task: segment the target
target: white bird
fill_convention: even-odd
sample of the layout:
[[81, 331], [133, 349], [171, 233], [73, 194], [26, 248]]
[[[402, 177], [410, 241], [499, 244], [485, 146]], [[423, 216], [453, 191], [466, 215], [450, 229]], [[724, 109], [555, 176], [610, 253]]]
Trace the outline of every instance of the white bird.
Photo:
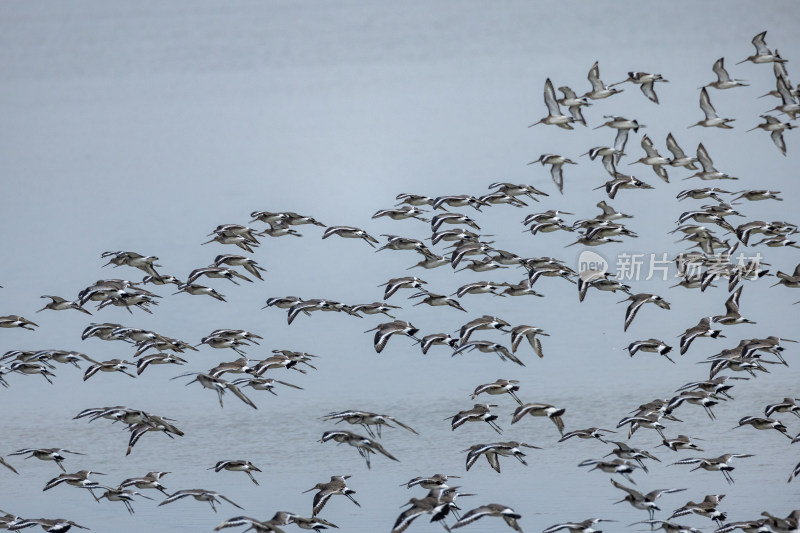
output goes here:
[[647, 135], [643, 135], [641, 142], [641, 145], [647, 155], [630, 164], [640, 163], [651, 166], [656, 175], [666, 182], [669, 182], [667, 171], [663, 167], [670, 164], [670, 160], [661, 156], [655, 147], [653, 142]]
[[669, 82], [660, 74], [653, 74], [642, 72], [628, 72], [628, 79], [612, 84], [611, 87], [627, 82], [631, 82], [640, 86], [641, 91], [648, 99], [657, 104], [659, 103], [658, 97], [654, 90], [654, 82]]
[[654, 303], [662, 309], [670, 310], [670, 303], [657, 295], [646, 293], [640, 293], [629, 297], [619, 302], [631, 301], [626, 311], [624, 325], [624, 330], [626, 331], [634, 319], [637, 313], [642, 306], [647, 303]]
[[594, 529], [592, 526], [599, 522], [613, 522], [617, 520], [591, 518], [580, 522], [568, 522], [554, 525], [542, 531], [542, 533], [554, 533], [562, 529], [567, 529], [572, 532], [585, 533], [602, 533], [602, 531]]
[[511, 337], [511, 344], [512, 352], [515, 353], [523, 338], [527, 339], [536, 354], [541, 358], [543, 358], [543, 353], [540, 339], [536, 338], [536, 335], [550, 336], [538, 327], [526, 325], [520, 325], [515, 327], [510, 331]]
[[688, 127], [690, 128], [695, 126], [712, 127], [717, 127], [725, 129], [732, 129], [732, 126], [728, 125], [729, 122], [732, 122], [736, 119], [720, 118], [715, 109], [711, 103], [708, 93], [705, 87], [701, 89], [700, 96], [700, 107], [706, 118]]
[[322, 239], [326, 239], [332, 235], [337, 235], [346, 238], [360, 238], [366, 241], [370, 246], [374, 248], [374, 244], [377, 244], [379, 241], [370, 235], [364, 230], [359, 228], [346, 226], [329, 226], [323, 234]]
[[704, 146], [700, 143], [697, 149], [697, 159], [702, 166], [703, 170], [683, 179], [685, 180], [697, 177], [703, 180], [724, 179], [729, 179], [734, 180], [739, 179], [719, 171], [714, 167], [713, 162]]
[[527, 164], [530, 165], [538, 162], [543, 165], [551, 165], [551, 175], [554, 182], [563, 195], [563, 178], [562, 169], [564, 164], [576, 164], [575, 162], [563, 156], [551, 154], [543, 154], [536, 160]]
[[717, 80], [706, 85], [703, 87], [711, 87], [722, 90], [737, 87], [748, 86], [748, 84], [743, 82], [745, 80], [732, 79], [724, 67], [724, 57], [720, 57], [714, 64], [712, 68], [714, 72], [717, 76]]
[[777, 91], [782, 100], [782, 104], [772, 109], [771, 111], [778, 111], [782, 113], [787, 114], [793, 119], [797, 118], [797, 115], [800, 114], [800, 107], [786, 80], [779, 76], [776, 81], [777, 85]]
[[692, 170], [696, 170], [697, 166], [694, 166], [694, 162], [697, 162], [697, 158], [688, 157], [677, 143], [672, 134], [669, 133], [666, 140], [668, 150], [673, 154], [673, 158], [669, 160], [669, 165], [676, 167], [684, 167]]
[[596, 60], [588, 73], [587, 77], [592, 87], [591, 91], [584, 94], [583, 96], [594, 100], [606, 98], [610, 96], [624, 91], [623, 89], [618, 89], [607, 86], [600, 80], [599, 73], [599, 66]]
[[786, 156], [786, 146], [783, 134], [784, 130], [792, 129], [798, 127], [787, 122], [782, 122], [774, 116], [768, 115], [760, 115], [766, 121], [747, 131], [753, 131], [757, 129], [762, 129], [771, 132], [770, 135], [774, 143], [782, 154], [782, 155]]
[[218, 498], [224, 500], [242, 510], [243, 508], [225, 496], [215, 492], [203, 489], [184, 489], [176, 492], [167, 498], [158, 505], [161, 506], [171, 503], [183, 498], [191, 496], [198, 501], [207, 501], [216, 513], [218, 511], [213, 503], [221, 503]]
[[36, 311], [37, 313], [46, 310], [59, 310], [74, 309], [90, 315], [93, 314], [81, 306], [79, 302], [74, 301], [70, 301], [58, 296], [48, 295], [44, 295], [40, 298], [49, 298], [51, 301], [43, 308]]
[[514, 424], [522, 419], [525, 415], [538, 416], [545, 416], [551, 419], [563, 438], [564, 423], [561, 417], [565, 412], [565, 408], [557, 408], [551, 404], [531, 403], [527, 403], [516, 408], [512, 416], [511, 424]]
[[756, 54], [748, 57], [737, 63], [737, 65], [748, 61], [750, 61], [755, 64], [759, 64], [773, 62], [785, 63], [787, 60], [780, 58], [779, 54], [777, 54], [777, 51], [773, 53], [766, 45], [765, 38], [767, 31], [764, 31], [753, 37], [752, 42], [756, 49]]
[[550, 79], [548, 78], [545, 83], [544, 94], [544, 100], [548, 111], [548, 115], [537, 122], [529, 125], [531, 127], [539, 124], [556, 125], [562, 128], [570, 130], [574, 128], [570, 124], [576, 120], [572, 117], [563, 114], [557, 101], [554, 88]]
[[492, 503], [470, 510], [459, 520], [451, 526], [451, 529], [458, 528], [471, 523], [485, 516], [502, 517], [507, 525], [519, 533], [523, 533], [521, 528], [516, 521], [522, 517], [511, 508], [504, 505]]
[[557, 100], [559, 104], [567, 106], [570, 113], [576, 123], [580, 123], [586, 126], [586, 122], [582, 114], [581, 109], [582, 106], [588, 106], [592, 105], [586, 96], [578, 97], [572, 89], [566, 86], [562, 86], [557, 89], [562, 92], [564, 96], [563, 98]]

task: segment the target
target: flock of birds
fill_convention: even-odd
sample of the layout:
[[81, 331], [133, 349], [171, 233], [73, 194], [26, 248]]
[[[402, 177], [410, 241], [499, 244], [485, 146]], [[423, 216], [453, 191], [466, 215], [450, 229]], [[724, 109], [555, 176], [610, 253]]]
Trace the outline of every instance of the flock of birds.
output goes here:
[[[324, 298], [270, 297], [263, 308], [285, 309], [289, 325], [318, 311], [387, 317], [372, 329], [374, 351], [381, 353], [393, 337], [410, 337], [424, 354], [437, 349], [457, 357], [475, 350], [524, 367], [527, 345], [535, 357], [544, 358], [542, 339], [549, 333], [533, 325], [512, 323], [489, 314], [465, 320], [454, 337], [449, 333], [425, 332], [397, 316], [404, 308], [386, 302], [401, 291], [413, 291], [414, 305], [446, 307], [469, 314], [463, 303], [470, 295], [491, 294], [498, 297], [543, 296], [533, 288], [542, 277], [560, 278], [576, 286], [580, 302], [593, 290], [625, 293], [628, 306], [620, 325], [625, 331], [649, 303], [669, 311], [670, 303], [660, 295], [638, 292], [601, 268], [577, 271], [555, 257], [524, 257], [496, 247], [481, 235], [478, 221], [458, 210], [504, 205], [523, 208], [549, 195], [529, 185], [497, 182], [483, 196], [459, 195], [433, 197], [400, 193], [397, 206], [376, 212], [372, 218], [413, 219], [431, 224], [430, 241], [385, 234], [385, 243], [357, 226], [326, 226], [314, 218], [291, 212], [253, 211], [251, 224], [265, 224], [260, 230], [237, 224], [219, 224], [206, 241], [254, 253], [263, 237], [300, 236], [299, 225], [324, 226], [323, 239], [334, 237], [363, 240], [377, 251], [415, 251], [420, 260], [410, 268], [521, 272], [521, 281], [465, 283], [450, 295], [438, 292], [419, 276], [402, 276], [384, 283], [382, 300], [352, 305]], [[653, 461], [662, 462], [651, 450], [635, 448], [623, 439], [642, 428], [654, 431], [658, 447], [692, 454], [670, 464], [719, 473], [730, 484], [735, 464], [754, 455], [729, 452], [717, 457], [702, 457], [699, 439], [671, 432], [681, 405], [701, 406], [713, 421], [715, 405], [731, 400], [733, 385], [788, 363], [782, 354], [793, 341], [778, 333], [764, 338], [744, 338], [706, 359], [710, 373], [680, 387], [672, 397], [643, 402], [611, 428], [568, 429], [568, 408], [544, 403], [524, 403], [517, 394], [521, 387], [518, 379], [501, 379], [476, 386], [470, 398], [510, 396], [517, 405], [509, 424], [531, 423], [530, 418], [548, 418], [558, 431], [557, 442], [594, 439], [610, 447], [606, 457], [586, 460], [577, 465], [623, 477], [628, 484]], [[112, 323], [91, 322], [80, 338], [121, 342], [132, 350], [130, 359], [97, 360], [73, 350], [7, 350], [0, 358], [0, 385], [18, 387], [18, 379], [35, 374], [52, 383], [59, 364], [82, 368], [85, 381], [101, 373], [117, 372], [135, 378], [154, 365], [188, 365], [187, 352], [204, 347], [235, 352], [237, 357], [208, 369], [180, 374], [174, 377], [216, 392], [221, 408], [226, 392], [255, 410], [259, 405], [248, 395], [262, 390], [276, 395], [280, 387], [303, 388], [273, 375], [294, 372], [299, 376], [315, 369], [313, 354], [281, 349], [258, 361], [247, 356], [246, 350], [264, 340], [256, 333], [239, 329], [217, 329], [195, 344], [152, 331]], [[723, 339], [735, 333], [726, 327], [752, 322], [742, 315], [743, 286], [772, 275], [783, 288], [800, 288], [800, 263], [790, 273], [770, 271], [751, 254], [745, 261], [736, 258], [735, 250], [796, 247], [797, 224], [784, 221], [747, 221], [735, 227], [729, 220], [745, 201], [781, 201], [780, 192], [760, 189], [731, 191], [705, 186], [680, 192], [678, 200], [706, 200], [708, 204], [682, 213], [675, 231], [691, 248], [674, 259], [681, 276], [678, 286], [700, 292], [724, 282], [730, 294], [720, 315], [703, 317], [680, 336], [679, 351], [683, 356], [698, 338]], [[183, 281], [159, 271], [159, 258], [128, 251], [103, 252], [104, 266], [136, 268], [146, 274], [141, 282], [105, 278], [83, 289], [74, 301], [48, 294], [42, 311], [73, 310], [93, 316], [108, 306], [122, 307], [131, 313], [153, 313], [163, 295], [157, 291], [174, 285], [174, 293], [228, 300], [221, 292], [200, 282], [221, 277], [236, 285], [263, 279], [264, 268], [248, 255], [218, 254], [211, 265], [193, 270]], [[101, 473], [83, 469], [69, 474], [63, 463], [78, 452], [53, 447], [10, 450], [4, 456], [52, 461], [63, 472], [45, 483], [44, 492], [64, 484], [87, 490], [96, 501], [121, 502], [132, 515], [137, 498], [154, 499], [139, 491], [161, 491], [160, 507], [190, 497], [210, 505], [240, 505], [220, 493], [205, 489], [168, 490], [161, 484], [167, 472], [152, 472], [114, 484], [99, 481]], [[693, 513], [712, 520], [718, 533], [740, 529], [746, 533], [787, 533], [800, 531], [800, 508], [782, 518], [767, 511], [747, 521], [728, 522], [722, 493], [677, 506], [670, 515], [656, 520], [657, 499], [689, 488], [657, 489], [646, 493], [611, 478], [611, 484], [628, 504], [649, 514], [641, 523], [673, 533], [700, 531], [674, 521]], [[460, 488], [446, 485], [455, 475], [437, 474], [413, 478], [402, 485], [429, 491], [409, 501], [394, 523], [391, 533], [401, 533], [424, 514], [450, 531], [487, 517], [498, 517], [517, 532], [523, 517], [509, 506], [490, 502], [462, 513], [457, 503]], [[587, 125], [582, 109], [625, 90], [616, 86], [635, 83], [649, 100], [657, 104], [656, 84], [667, 82], [662, 75], [631, 71], [622, 82], [604, 85], [596, 62], [588, 73], [592, 89], [581, 97], [568, 87], [559, 87], [564, 98], [557, 98], [550, 78], [545, 82], [544, 99], [549, 114], [536, 123], [570, 129], [577, 124]], [[621, 221], [632, 218], [600, 200], [600, 214], [568, 224], [562, 217], [572, 214], [553, 210], [526, 215], [522, 226], [533, 235], [561, 231], [576, 235], [571, 245], [596, 246], [638, 236]], [[326, 430], [319, 441], [353, 446], [370, 469], [372, 457], [398, 460], [382, 443], [382, 428], [398, 427], [416, 435], [414, 427], [390, 415], [354, 409], [324, 414], [323, 420], [363, 429], [368, 435], [342, 429]], [[315, 491], [309, 516], [281, 511], [267, 520], [238, 515], [220, 523], [215, 530], [245, 526], [259, 532], [280, 532], [287, 524], [318, 531], [338, 526], [319, 516], [332, 496], [341, 495], [360, 507], [344, 475], [334, 475], [305, 492]], [[772, 64], [777, 89], [767, 94], [782, 101], [755, 129], [767, 130], [780, 153], [787, 154], [783, 133], [796, 127], [780, 117], [797, 118], [799, 89], [790, 83], [784, 58], [766, 46], [764, 31], [752, 40], [757, 52], [743, 61]], [[687, 155], [670, 132], [665, 143], [673, 158], [663, 158], [648, 134], [640, 139], [645, 155], [633, 163], [648, 165], [661, 180], [669, 182], [668, 169], [699, 170], [683, 179], [738, 179], [717, 170], [705, 146], [698, 145], [695, 158]], [[126, 424], [129, 434], [127, 456], [144, 434], [163, 433], [172, 440], [185, 434], [170, 417], [123, 406], [87, 407], [73, 418]], [[622, 189], [652, 189], [651, 184], [617, 171], [630, 133], [645, 127], [636, 120], [609, 115], [601, 126], [617, 130], [613, 146], [597, 146], [583, 154], [601, 161], [611, 179], [602, 187], [612, 201]], [[492, 469], [501, 473], [500, 457], [513, 457], [526, 466], [526, 450], [539, 448], [522, 441], [479, 442], [464, 449], [467, 472], [484, 456]], [[691, 126], [730, 128], [734, 119], [720, 118], [710, 100], [711, 91], [747, 87], [747, 82], [730, 77], [721, 57], [712, 66], [717, 79], [700, 88], [700, 107], [706, 117]], [[764, 416], [743, 416], [737, 426], [779, 432], [793, 444], [800, 441], [776, 415], [800, 415], [800, 400], [790, 396], [764, 407]], [[14, 531], [38, 525], [50, 533], [89, 528], [66, 519], [28, 518], [2, 511], [0, 528]], [[453, 432], [471, 422], [483, 422], [502, 435], [496, 403], [477, 403], [448, 417]], [[656, 353], [674, 364], [673, 347], [658, 338], [633, 341], [627, 348], [631, 357], [640, 352]], [[545, 154], [531, 164], [549, 165], [558, 191], [564, 192], [564, 166], [576, 163], [561, 155]], [[209, 469], [242, 472], [257, 486], [260, 469], [247, 459], [224, 459]], [[556, 524], [541, 531], [597, 533], [596, 524], [614, 520], [592, 518]], [[0, 317], [0, 327], [36, 330], [38, 324], [17, 314]], [[496, 331], [510, 334], [510, 344], [472, 337]], [[19, 462], [0, 457], [0, 465], [19, 475]], [[787, 478], [800, 477], [800, 462]], [[447, 244], [440, 253], [432, 247]]]

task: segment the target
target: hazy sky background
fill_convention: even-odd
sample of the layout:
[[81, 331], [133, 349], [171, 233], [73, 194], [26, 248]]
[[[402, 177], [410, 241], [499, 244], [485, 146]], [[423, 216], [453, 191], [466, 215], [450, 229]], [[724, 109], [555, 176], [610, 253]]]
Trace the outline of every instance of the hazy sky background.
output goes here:
[[[35, 376], [7, 376], [12, 387], [2, 390], [2, 455], [23, 474], [0, 471], [0, 509], [26, 516], [63, 516], [98, 531], [204, 531], [241, 512], [225, 503], [215, 516], [203, 502], [181, 501], [162, 508], [141, 499], [132, 519], [119, 503], [96, 504], [75, 488], [62, 486], [42, 494], [41, 487], [60, 471], [51, 463], [7, 457], [17, 448], [61, 446], [88, 454], [67, 458], [66, 470], [92, 469], [107, 473], [107, 485], [153, 470], [172, 470], [163, 483], [171, 490], [199, 487], [220, 491], [263, 520], [279, 509], [310, 515], [312, 495], [299, 493], [334, 474], [349, 474], [362, 509], [335, 496], [321, 515], [348, 531], [389, 531], [402, 503], [421, 494], [397, 486], [417, 475], [459, 474], [462, 490], [479, 495], [459, 501], [463, 510], [495, 501], [520, 511], [525, 532], [592, 516], [619, 519], [615, 528], [646, 517], [626, 505], [610, 505], [622, 496], [603, 475], [574, 466], [609, 451], [601, 442], [556, 442], [558, 434], [549, 421], [531, 418], [509, 427], [514, 401], [496, 397], [503, 437], [479, 423], [452, 430], [442, 419], [470, 406], [473, 387], [503, 377], [521, 380], [523, 401], [564, 405], [567, 430], [591, 426], [612, 427], [634, 407], [707, 375], [699, 361], [746, 338], [771, 335], [798, 338], [799, 295], [766, 278], [743, 289], [743, 314], [759, 323], [726, 328], [726, 339], [700, 339], [676, 365], [649, 353], [631, 358], [621, 349], [633, 340], [657, 337], [677, 346], [677, 336], [704, 316], [724, 313], [725, 283], [704, 293], [669, 287], [676, 279], [632, 282], [635, 292], [657, 292], [674, 304], [669, 312], [647, 305], [624, 335], [622, 296], [592, 291], [579, 306], [575, 286], [560, 279], [540, 279], [536, 287], [546, 298], [467, 296], [461, 301], [468, 312], [412, 305], [405, 290], [388, 300], [424, 334], [451, 331], [485, 312], [545, 329], [543, 360], [522, 346], [523, 368], [476, 351], [454, 359], [440, 346], [423, 356], [408, 338], [393, 338], [378, 356], [366, 331], [384, 320], [318, 312], [287, 326], [285, 311], [261, 308], [268, 297], [290, 295], [365, 304], [382, 298], [381, 282], [412, 273], [447, 295], [471, 280], [519, 281], [525, 273], [517, 269], [483, 273], [405, 270], [420, 259], [411, 251], [374, 251], [363, 242], [333, 237], [321, 241], [322, 228], [301, 226], [302, 237], [265, 238], [252, 256], [268, 270], [265, 281], [235, 286], [224, 280], [209, 280], [229, 303], [155, 288], [163, 298], [152, 314], [109, 307], [90, 317], [72, 311], [35, 313], [48, 293], [70, 298], [99, 278], [140, 279], [141, 272], [102, 266], [101, 252], [122, 249], [160, 257], [161, 271], [181, 277], [236, 247], [202, 243], [219, 223], [248, 223], [251, 210], [296, 211], [331, 225], [361, 226], [373, 235], [429, 236], [429, 224], [370, 218], [373, 212], [393, 206], [397, 193], [482, 195], [495, 180], [531, 184], [551, 195], [523, 209], [497, 205], [478, 213], [466, 208], [498, 246], [526, 257], [555, 255], [574, 267], [579, 253], [574, 234], [525, 235], [521, 221], [529, 213], [554, 209], [572, 212], [566, 222], [595, 216], [600, 199], [635, 217], [628, 225], [641, 237], [597, 250], [613, 265], [618, 253], [675, 254], [684, 249], [669, 232], [682, 212], [705, 204], [674, 199], [683, 188], [715, 185], [732, 190], [765, 188], [782, 191], [784, 202], [751, 202], [738, 206], [748, 220], [797, 220], [799, 136], [787, 131], [788, 156], [783, 158], [764, 131], [747, 132], [777, 100], [758, 97], [775, 87], [771, 65], [734, 64], [754, 53], [751, 37], [766, 29], [768, 45], [789, 60], [788, 72], [798, 81], [800, 7], [795, 2], [543, 3], [519, 2], [12, 2], [0, 3], [0, 166], [3, 170], [0, 314], [20, 314], [39, 323], [38, 331], [0, 330], [0, 350], [70, 348], [100, 360], [133, 357], [130, 346], [79, 337], [88, 323], [108, 321], [148, 329], [195, 344], [215, 328], [243, 328], [266, 338], [246, 353], [257, 360], [282, 347], [318, 354], [318, 371], [274, 373], [305, 390], [282, 389], [277, 398], [253, 390], [256, 412], [231, 396], [220, 410], [213, 392], [168, 379], [184, 371], [203, 371], [237, 354], [202, 347], [185, 367], [151, 367], [139, 379], [104, 373], [82, 383], [80, 370], [59, 366], [54, 386]], [[683, 406], [669, 431], [704, 438], [705, 455], [756, 453], [736, 464], [736, 485], [728, 486], [719, 474], [666, 464], [693, 455], [658, 452], [663, 463], [635, 476], [640, 489], [687, 487], [687, 492], [663, 498], [661, 519], [687, 500], [724, 492], [731, 521], [754, 518], [765, 509], [783, 517], [800, 501], [798, 483], [785, 484], [800, 449], [775, 433], [729, 427], [788, 395], [799, 396], [795, 345], [786, 345], [790, 365], [738, 385], [712, 424], [700, 408]], [[634, 85], [584, 111], [589, 128], [526, 127], [547, 114], [541, 93], [546, 79], [586, 93], [586, 74], [595, 60], [606, 84], [623, 80], [629, 71], [660, 72], [671, 82], [657, 85], [661, 105], [650, 103]], [[332, 425], [319, 419], [330, 411], [356, 408], [392, 414], [422, 434], [386, 429], [381, 443], [402, 462], [376, 457], [369, 472], [354, 449], [315, 442]], [[642, 165], [625, 166], [642, 155], [640, 136], [647, 132], [664, 156], [669, 131], [688, 154], [702, 141], [719, 169], [741, 179], [734, 183], [680, 181], [691, 173], [672, 168], [668, 185]], [[624, 115], [648, 126], [630, 138], [621, 168], [654, 185], [652, 191], [622, 191], [613, 202], [598, 187], [608, 178], [600, 163], [581, 156], [589, 147], [612, 144], [615, 132], [598, 126], [606, 115]], [[70, 420], [83, 408], [120, 404], [170, 416], [187, 434], [180, 440], [149, 434], [124, 458], [127, 435], [118, 424]], [[702, 118], [697, 88], [714, 80], [711, 65], [723, 55], [731, 76], [749, 81], [750, 87], [709, 93], [720, 116], [736, 118], [733, 131], [686, 128]], [[475, 443], [517, 439], [546, 448], [530, 451], [528, 468], [506, 457], [499, 476], [482, 459], [466, 474], [462, 450]], [[559, 195], [545, 166], [526, 164], [544, 153], [559, 153], [580, 163], [565, 169], [565, 195]], [[217, 459], [248, 458], [263, 469], [258, 488], [239, 473], [206, 471]], [[773, 270], [791, 271], [800, 260], [797, 249], [760, 249]], [[641, 429], [630, 442], [649, 449], [659, 442], [655, 433]], [[504, 532], [506, 524], [485, 518], [470, 528]], [[711, 521], [688, 516], [680, 522], [707, 529]], [[440, 531], [420, 517], [412, 531]], [[796, 418], [780, 415], [794, 436], [800, 430]], [[508, 337], [492, 332], [473, 336], [508, 343]]]

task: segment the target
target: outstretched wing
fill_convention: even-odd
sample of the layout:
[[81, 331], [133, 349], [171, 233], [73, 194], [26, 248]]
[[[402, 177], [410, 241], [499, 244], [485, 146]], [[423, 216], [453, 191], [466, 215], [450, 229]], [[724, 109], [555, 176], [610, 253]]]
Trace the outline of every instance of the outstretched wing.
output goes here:
[[258, 407], [235, 385], [231, 383], [226, 383], [225, 387], [232, 392], [241, 400], [248, 405], [255, 409]]
[[384, 416], [384, 418], [393, 422], [399, 426], [415, 434], [419, 433], [409, 426], [399, 421], [395, 418], [390, 416]]
[[242, 507], [223, 495], [219, 494], [217, 494], [218, 497], [226, 501], [231, 504], [240, 509], [244, 509]]

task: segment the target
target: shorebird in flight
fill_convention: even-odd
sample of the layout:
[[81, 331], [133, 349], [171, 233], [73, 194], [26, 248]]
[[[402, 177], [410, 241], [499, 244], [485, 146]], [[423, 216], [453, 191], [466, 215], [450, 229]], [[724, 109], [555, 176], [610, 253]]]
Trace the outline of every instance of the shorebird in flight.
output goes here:
[[716, 127], [726, 129], [733, 129], [728, 123], [733, 121], [736, 119], [720, 118], [711, 102], [711, 100], [705, 87], [701, 89], [700, 96], [700, 107], [706, 118], [688, 127], [690, 128], [695, 126], [712, 127]]
[[781, 58], [778, 53], [770, 50], [766, 45], [765, 38], [767, 31], [764, 31], [754, 36], [751, 42], [756, 49], [756, 54], [748, 57], [738, 62], [736, 65], [749, 61], [755, 64], [769, 63], [774, 62], [784, 63], [788, 61]]
[[313, 487], [303, 492], [304, 493], [316, 490], [319, 491], [314, 495], [312, 511], [312, 517], [315, 517], [322, 509], [333, 495], [340, 494], [346, 497], [359, 507], [362, 506], [351, 496], [357, 492], [348, 487], [345, 481], [352, 476], [346, 475], [344, 476], [331, 476], [330, 482], [324, 483], [318, 483]]
[[184, 489], [174, 493], [160, 503], [159, 506], [165, 505], [186, 497], [192, 497], [198, 501], [205, 501], [209, 503], [213, 511], [218, 512], [214, 503], [222, 503], [218, 500], [221, 499], [231, 504], [240, 509], [244, 509], [242, 507], [223, 495], [206, 489]]
[[654, 294], [644, 293], [638, 293], [627, 298], [619, 302], [631, 301], [626, 311], [624, 325], [624, 331], [626, 331], [634, 319], [637, 313], [642, 306], [647, 303], [653, 303], [663, 309], [670, 310], [670, 304], [660, 296]]
[[654, 83], [659, 82], [669, 82], [660, 74], [653, 74], [642, 72], [628, 72], [628, 79], [610, 85], [609, 88], [626, 82], [631, 82], [637, 85], [639, 85], [642, 92], [649, 100], [659, 105], [658, 97], [654, 89]]
[[572, 130], [574, 128], [570, 125], [576, 120], [571, 116], [567, 116], [562, 113], [556, 97], [554, 87], [549, 77], [545, 82], [544, 95], [544, 100], [548, 111], [548, 115], [537, 122], [529, 125], [528, 127], [532, 127], [539, 124], [556, 125], [564, 129]]
[[471, 523], [485, 516], [500, 517], [505, 521], [507, 525], [519, 533], [524, 533], [516, 520], [521, 519], [521, 515], [517, 513], [511, 508], [502, 504], [491, 503], [471, 510], [464, 514], [462, 518], [452, 525], [451, 529], [458, 528]]
[[782, 122], [776, 117], [769, 115], [760, 115], [766, 121], [747, 131], [753, 131], [757, 129], [762, 129], [770, 132], [770, 135], [773, 142], [782, 154], [782, 155], [786, 156], [786, 144], [783, 135], [783, 131], [798, 127], [787, 122]]
[[624, 89], [619, 89], [607, 86], [601, 81], [599, 71], [599, 64], [596, 60], [588, 72], [587, 78], [592, 86], [592, 90], [584, 94], [583, 96], [593, 100], [608, 98], [610, 96], [624, 91]]
[[746, 80], [732, 79], [724, 66], [724, 57], [720, 57], [714, 64], [712, 68], [717, 77], [717, 80], [706, 85], [703, 87], [710, 87], [722, 90], [737, 87], [749, 86], [744, 81]]
[[698, 465], [690, 471], [701, 469], [708, 471], [720, 471], [723, 475], [729, 484], [735, 483], [730, 473], [735, 468], [729, 464], [734, 458], [744, 458], [753, 457], [753, 454], [725, 454], [715, 458], [689, 458], [678, 461], [669, 465], [696, 464]]

